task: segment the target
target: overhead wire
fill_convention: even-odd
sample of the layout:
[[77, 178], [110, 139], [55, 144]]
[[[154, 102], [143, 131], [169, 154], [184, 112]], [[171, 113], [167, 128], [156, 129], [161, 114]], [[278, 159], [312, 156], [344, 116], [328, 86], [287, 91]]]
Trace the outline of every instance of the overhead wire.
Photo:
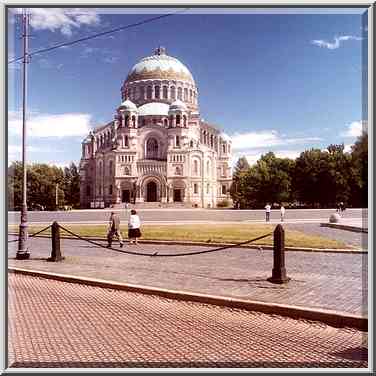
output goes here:
[[[141, 21], [109, 30], [84, 37], [77, 39], [73, 41], [61, 43], [53, 46], [48, 47], [33, 51], [28, 54], [29, 57], [35, 55], [51, 51], [56, 49], [73, 45], [82, 42], [96, 38], [106, 35], [124, 30], [135, 27], [161, 19], [168, 17], [173, 16], [186, 11], [191, 8], [185, 8], [175, 12], [162, 15], [154, 17]], [[8, 64], [22, 60], [23, 56], [8, 61]]]

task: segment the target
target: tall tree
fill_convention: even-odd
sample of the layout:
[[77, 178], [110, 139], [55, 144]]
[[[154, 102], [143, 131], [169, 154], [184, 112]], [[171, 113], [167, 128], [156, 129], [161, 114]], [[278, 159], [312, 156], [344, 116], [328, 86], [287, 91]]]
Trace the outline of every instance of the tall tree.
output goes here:
[[351, 191], [352, 195], [352, 199], [354, 206], [368, 207], [368, 132], [363, 132], [361, 136], [359, 136], [357, 140], [352, 147], [351, 155], [352, 173], [352, 178], [351, 183], [352, 189]]
[[249, 170], [250, 166], [245, 156], [241, 156], [237, 162], [234, 168], [233, 179], [230, 189], [230, 193], [233, 201], [236, 208], [242, 208], [246, 206], [246, 202], [244, 194], [244, 186], [243, 188], [244, 181], [244, 177]]
[[64, 177], [63, 182], [64, 180], [63, 187], [65, 200], [66, 204], [78, 208], [80, 205], [80, 178], [78, 169], [76, 165], [72, 162], [69, 167], [64, 167]]

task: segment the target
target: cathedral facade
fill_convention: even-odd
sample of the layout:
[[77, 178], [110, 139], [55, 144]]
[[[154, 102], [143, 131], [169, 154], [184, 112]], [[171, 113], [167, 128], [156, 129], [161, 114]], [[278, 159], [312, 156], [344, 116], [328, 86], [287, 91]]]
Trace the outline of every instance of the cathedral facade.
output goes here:
[[166, 54], [164, 48], [157, 48], [153, 55], [141, 59], [130, 71], [121, 88], [122, 102], [116, 110], [112, 121], [91, 131], [82, 143], [82, 157], [80, 163], [80, 199], [82, 208], [105, 207], [115, 207], [124, 203], [140, 204], [147, 202], [156, 202], [167, 206], [177, 204], [189, 207], [213, 208], [225, 200], [231, 201], [229, 191], [232, 178], [230, 165], [231, 157], [231, 139], [216, 127], [200, 118], [198, 102], [198, 90], [191, 73], [179, 60]]

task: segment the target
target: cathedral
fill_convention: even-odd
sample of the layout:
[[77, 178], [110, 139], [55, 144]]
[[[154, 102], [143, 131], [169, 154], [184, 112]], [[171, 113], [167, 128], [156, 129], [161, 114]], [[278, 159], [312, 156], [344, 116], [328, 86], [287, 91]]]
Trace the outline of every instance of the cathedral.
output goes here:
[[231, 159], [231, 139], [216, 127], [200, 118], [198, 95], [198, 89], [191, 73], [179, 60], [166, 54], [165, 48], [157, 48], [152, 56], [142, 58], [130, 71], [121, 88], [121, 103], [115, 111], [113, 120], [92, 130], [82, 143], [82, 156], [80, 162], [80, 200], [82, 208], [124, 207], [124, 203], [134, 204], [138, 207], [151, 205], [212, 208], [223, 205], [225, 201], [231, 201], [229, 191], [232, 179], [230, 163]]

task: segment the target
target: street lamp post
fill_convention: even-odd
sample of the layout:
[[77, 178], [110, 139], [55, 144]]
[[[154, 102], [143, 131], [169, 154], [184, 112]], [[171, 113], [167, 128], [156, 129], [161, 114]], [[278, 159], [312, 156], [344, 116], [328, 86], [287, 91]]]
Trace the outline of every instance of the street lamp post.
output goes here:
[[27, 182], [26, 159], [26, 105], [27, 83], [27, 65], [29, 61], [28, 50], [28, 36], [29, 15], [24, 8], [22, 16], [22, 20], [23, 30], [22, 34], [23, 40], [23, 85], [22, 89], [23, 101], [22, 145], [22, 169], [23, 173], [22, 188], [21, 222], [19, 228], [19, 233], [18, 250], [16, 256], [17, 259], [28, 259], [30, 256], [27, 246], [28, 233], [27, 214], [27, 202], [26, 198], [27, 192]]

